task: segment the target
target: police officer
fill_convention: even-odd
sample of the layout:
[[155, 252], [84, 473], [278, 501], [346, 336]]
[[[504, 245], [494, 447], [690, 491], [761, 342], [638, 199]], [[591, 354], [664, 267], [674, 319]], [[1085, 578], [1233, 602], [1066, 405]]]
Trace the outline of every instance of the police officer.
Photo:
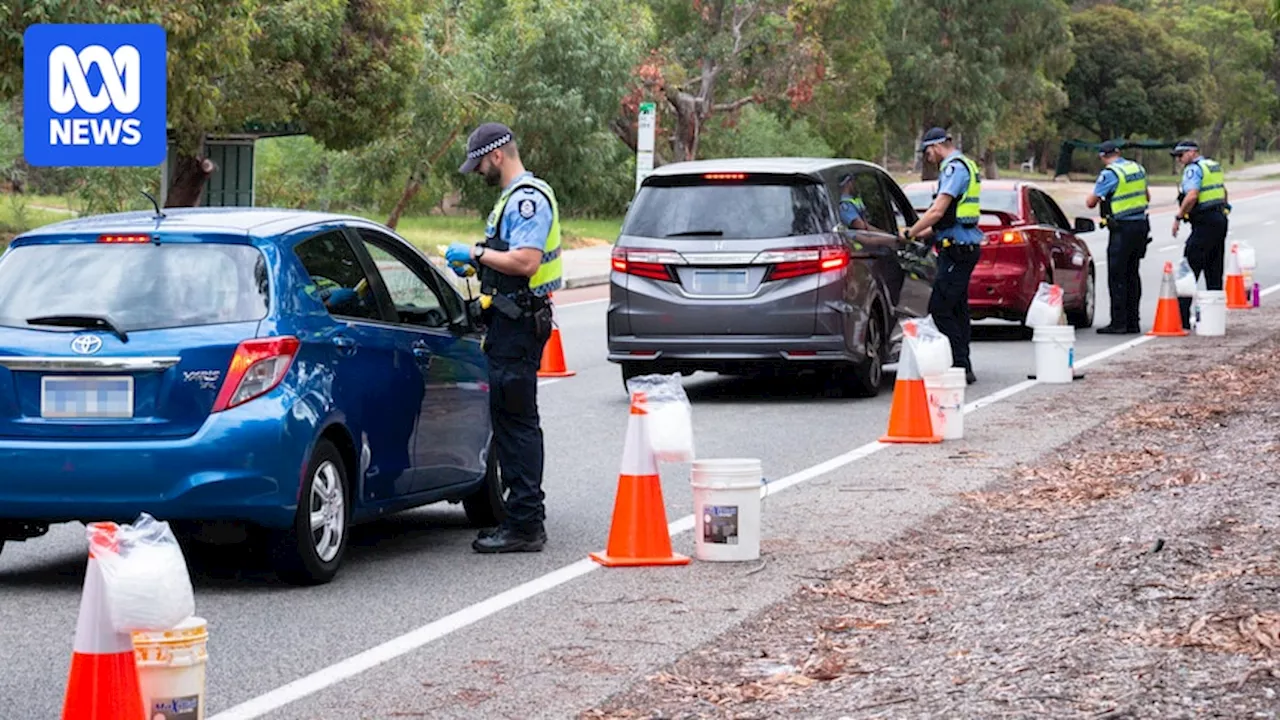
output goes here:
[[[1184, 248], [1184, 255], [1197, 280], [1203, 272], [1207, 290], [1222, 290], [1224, 279], [1224, 255], [1228, 223], [1227, 214], [1230, 208], [1222, 168], [1218, 163], [1200, 155], [1198, 144], [1191, 140], [1183, 140], [1170, 151], [1184, 166], [1178, 199], [1180, 207], [1172, 225], [1172, 235], [1177, 237], [1181, 221], [1185, 219], [1191, 223], [1192, 230]], [[1190, 329], [1191, 298], [1179, 297], [1183, 329]]]
[[863, 219], [866, 213], [865, 206], [860, 196], [854, 192], [854, 175], [846, 172], [839, 180], [840, 190], [839, 213], [842, 224], [848, 228], [865, 231], [870, 229], [868, 223]]
[[550, 335], [552, 312], [548, 294], [561, 286], [560, 229], [557, 203], [551, 187], [524, 169], [512, 131], [500, 123], [486, 123], [477, 128], [468, 138], [467, 157], [459, 172], [481, 174], [489, 185], [503, 188], [487, 220], [485, 241], [473, 246], [453, 242], [446, 251], [446, 258], [459, 276], [465, 276], [469, 264], [478, 270], [486, 331], [485, 350], [489, 364], [490, 405], [497, 459], [508, 494], [505, 521], [495, 530], [480, 533], [472, 548], [481, 553], [539, 552], [546, 541], [543, 485], [544, 445], [537, 403], [537, 375], [543, 349]]
[[977, 228], [979, 220], [980, 172], [978, 166], [955, 147], [951, 137], [943, 129], [934, 127], [924, 135], [920, 149], [930, 161], [940, 163], [940, 177], [932, 204], [913, 226], [904, 232], [906, 238], [932, 236], [938, 254], [936, 274], [928, 309], [940, 331], [948, 337], [952, 348], [953, 366], [965, 368], [968, 385], [976, 382], [970, 357], [971, 321], [968, 304], [968, 292], [970, 279], [979, 258], [984, 234]]
[[1150, 201], [1145, 168], [1138, 163], [1122, 157], [1117, 143], [1108, 141], [1102, 144], [1099, 154], [1105, 164], [1097, 179], [1093, 190], [1086, 199], [1086, 207], [1093, 208], [1102, 204], [1101, 215], [1109, 229], [1108, 258], [1108, 283], [1111, 306], [1110, 324], [1096, 329], [1099, 334], [1135, 334], [1141, 332], [1139, 307], [1141, 295], [1140, 262], [1150, 241], [1150, 227], [1147, 211]]

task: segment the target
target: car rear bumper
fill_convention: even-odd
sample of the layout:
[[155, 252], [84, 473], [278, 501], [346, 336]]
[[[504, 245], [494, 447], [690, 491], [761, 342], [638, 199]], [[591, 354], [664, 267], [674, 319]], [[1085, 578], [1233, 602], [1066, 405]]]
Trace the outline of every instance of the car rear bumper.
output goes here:
[[742, 366], [763, 365], [855, 362], [860, 359], [848, 353], [844, 337], [839, 335], [823, 335], [800, 338], [775, 338], [759, 336], [712, 337], [652, 337], [618, 336], [610, 337], [608, 360], [615, 363], [630, 362], [692, 369], [713, 369]]
[[1004, 271], [993, 270], [975, 271], [971, 278], [969, 288], [969, 304], [970, 312], [973, 317], [1010, 317], [1017, 320], [1024, 317], [1034, 295], [1036, 287], [1027, 280], [1026, 271], [1020, 270]]
[[0, 440], [0, 520], [23, 520], [42, 523], [107, 521], [131, 522], [144, 511], [162, 520], [236, 520], [273, 528], [285, 528], [294, 520], [302, 467], [314, 436], [307, 424], [281, 409], [282, 421], [263, 421], [261, 407], [246, 412], [253, 403], [211, 417], [194, 436], [180, 439], [145, 441]]

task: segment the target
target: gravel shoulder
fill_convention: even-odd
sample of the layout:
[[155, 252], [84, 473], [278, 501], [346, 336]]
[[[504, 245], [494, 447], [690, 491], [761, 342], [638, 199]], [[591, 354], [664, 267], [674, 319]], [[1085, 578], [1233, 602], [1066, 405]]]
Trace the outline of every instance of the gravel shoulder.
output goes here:
[[[955, 502], [916, 526], [867, 547], [859, 558], [798, 580], [791, 595], [580, 714], [579, 718], [847, 718], [1024, 717], [1087, 718], [1280, 717], [1280, 484], [1275, 471], [1280, 451], [1280, 328], [1269, 312], [1232, 313], [1229, 338], [1215, 348], [1208, 338], [1159, 339], [1151, 352], [1101, 365], [1086, 378], [1097, 394], [1113, 387], [1119, 397], [1140, 382], [1147, 391], [1038, 458], [992, 473], [982, 486], [954, 493]], [[1035, 433], [1038, 425], [1055, 423], [1053, 413], [1027, 414], [1012, 432]], [[1086, 412], [1067, 398], [1063, 412]]]

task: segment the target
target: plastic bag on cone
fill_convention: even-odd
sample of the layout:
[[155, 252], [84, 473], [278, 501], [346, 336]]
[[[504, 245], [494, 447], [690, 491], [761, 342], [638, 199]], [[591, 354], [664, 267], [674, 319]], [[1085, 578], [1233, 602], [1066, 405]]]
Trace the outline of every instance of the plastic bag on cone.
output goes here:
[[629, 393], [644, 392], [644, 405], [647, 421], [647, 432], [654, 454], [659, 461], [670, 462], [690, 462], [695, 459], [691, 409], [691, 405], [683, 388], [680, 374], [674, 373], [669, 375], [655, 374], [633, 377], [626, 382]]
[[112, 523], [95, 523], [87, 526], [86, 531], [92, 554], [101, 571], [112, 624], [117, 633], [170, 630], [194, 614], [194, 595], [184, 555], [168, 524], [143, 513], [133, 525], [116, 525]]
[[1065, 324], [1065, 318], [1063, 304], [1063, 291], [1061, 287], [1047, 283], [1041, 282], [1028, 310], [1025, 323], [1027, 327], [1055, 326]]
[[919, 372], [922, 377], [940, 375], [952, 366], [953, 359], [950, 340], [938, 329], [931, 315], [922, 318], [903, 321], [904, 341], [909, 344]]

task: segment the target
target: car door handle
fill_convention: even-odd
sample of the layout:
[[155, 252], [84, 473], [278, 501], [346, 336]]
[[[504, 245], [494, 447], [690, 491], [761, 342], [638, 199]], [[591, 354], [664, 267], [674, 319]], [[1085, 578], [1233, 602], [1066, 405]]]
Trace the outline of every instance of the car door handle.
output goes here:
[[357, 345], [356, 341], [350, 337], [342, 336], [337, 336], [332, 339], [333, 344], [337, 347], [340, 353], [344, 355], [351, 355], [355, 353]]
[[412, 352], [415, 358], [420, 362], [424, 362], [429, 365], [434, 357], [429, 347], [425, 341], [416, 341], [412, 346]]

